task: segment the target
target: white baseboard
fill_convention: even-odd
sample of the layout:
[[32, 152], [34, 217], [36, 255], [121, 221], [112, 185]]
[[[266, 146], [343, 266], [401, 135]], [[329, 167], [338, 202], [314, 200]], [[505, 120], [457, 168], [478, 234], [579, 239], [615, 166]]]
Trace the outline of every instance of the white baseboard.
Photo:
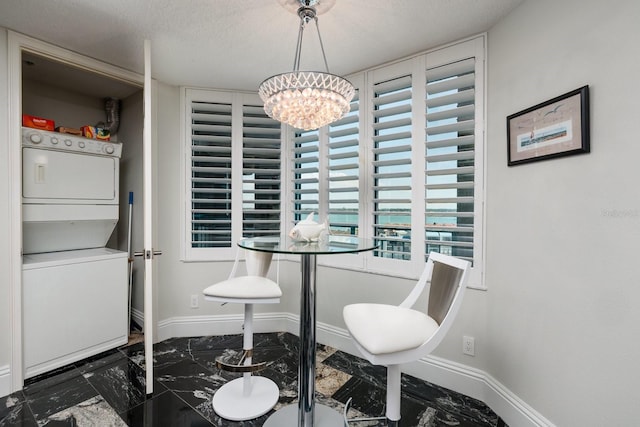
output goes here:
[[11, 370], [9, 364], [4, 366], [0, 366], [0, 397], [8, 395], [11, 393]]
[[138, 309], [132, 307], [131, 312], [131, 316], [134, 321], [140, 326], [143, 327], [144, 323], [144, 312]]
[[[556, 427], [552, 423], [528, 405], [486, 372], [461, 364], [433, 356], [428, 356], [414, 363], [403, 365], [403, 372], [482, 401], [501, 417], [511, 427]], [[242, 314], [237, 315], [191, 316], [169, 318], [158, 322], [157, 341], [175, 337], [201, 336], [242, 333]], [[299, 317], [290, 313], [256, 313], [254, 317], [254, 332], [266, 332], [283, 331], [299, 336]], [[316, 341], [353, 355], [359, 355], [347, 331], [318, 321], [316, 331]], [[134, 310], [134, 318], [142, 325], [142, 313]]]
[[485, 381], [486, 385], [485, 398], [481, 400], [494, 411], [502, 417], [510, 427], [525, 426], [555, 427], [555, 425], [527, 404], [521, 399], [492, 377], [486, 374]]
[[[156, 341], [162, 341], [169, 338], [178, 337], [201, 336], [217, 335], [238, 334], [242, 333], [243, 317], [242, 313], [232, 315], [196, 316], [180, 317], [176, 317], [164, 320], [158, 322]], [[258, 333], [265, 332], [281, 331], [290, 332], [298, 336], [298, 330], [293, 331], [288, 328], [293, 324], [297, 329], [297, 318], [288, 313], [254, 313], [254, 332]]]

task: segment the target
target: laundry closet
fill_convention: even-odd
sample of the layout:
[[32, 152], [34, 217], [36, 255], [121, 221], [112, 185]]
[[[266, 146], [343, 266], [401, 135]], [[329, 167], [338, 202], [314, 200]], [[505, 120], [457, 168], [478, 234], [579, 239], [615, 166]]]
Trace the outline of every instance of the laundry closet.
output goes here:
[[[141, 205], [136, 203], [142, 196], [142, 160], [143, 92], [141, 85], [109, 75], [103, 70], [78, 66], [70, 61], [24, 50], [22, 54], [22, 81], [21, 104], [24, 120], [21, 134], [22, 166], [22, 330], [24, 378], [29, 378], [127, 343], [130, 329], [130, 304], [141, 300], [142, 284], [136, 284], [135, 266], [129, 263], [131, 247], [142, 248]], [[47, 122], [30, 123], [33, 118]]]

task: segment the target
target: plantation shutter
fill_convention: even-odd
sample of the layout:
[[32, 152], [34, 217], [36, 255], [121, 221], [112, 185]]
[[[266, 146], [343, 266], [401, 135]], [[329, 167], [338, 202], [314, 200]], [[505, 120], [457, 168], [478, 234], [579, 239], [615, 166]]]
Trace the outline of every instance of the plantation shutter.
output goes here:
[[232, 152], [232, 103], [221, 103], [192, 100], [190, 104], [191, 134], [191, 247], [195, 248], [230, 247], [232, 233], [231, 201], [232, 179], [231, 174]]
[[243, 199], [242, 210], [243, 214], [242, 221], [243, 237], [278, 236], [281, 228], [281, 124], [265, 115], [262, 105], [243, 105], [242, 130], [242, 161], [243, 169], [242, 188]]
[[[293, 154], [292, 158], [293, 166], [293, 205], [294, 221], [296, 222], [307, 217], [309, 213], [318, 213], [319, 209], [319, 134], [317, 130], [310, 131], [296, 132], [293, 139]], [[315, 220], [319, 220], [316, 215]]]
[[[422, 271], [428, 252], [435, 251], [471, 260], [470, 286], [483, 287], [484, 107], [485, 38], [478, 37], [349, 76], [358, 89], [345, 117], [319, 130], [303, 131], [285, 127], [265, 116], [257, 94], [187, 88], [182, 92], [183, 112], [182, 178], [181, 252], [185, 260], [227, 259], [233, 255], [236, 240], [245, 237], [273, 236], [289, 230], [293, 224], [315, 212], [317, 221], [328, 220], [331, 233], [371, 239], [377, 244], [376, 250], [348, 257], [329, 257], [323, 263], [331, 266], [413, 278]], [[287, 152], [283, 152], [281, 129], [286, 129]], [[291, 224], [283, 224], [282, 217], [284, 205]], [[287, 189], [286, 197], [281, 196], [283, 187]]]
[[374, 251], [374, 256], [397, 259], [409, 260], [411, 253], [411, 175], [412, 159], [411, 144], [412, 80], [411, 75], [373, 84], [373, 146], [372, 150], [373, 184], [373, 234], [379, 250]]
[[471, 58], [466, 60], [427, 70], [426, 77], [426, 184], [425, 188], [426, 200], [425, 218], [426, 252], [434, 251], [467, 259], [473, 262], [474, 252], [474, 217], [475, 127], [475, 60]]
[[359, 236], [359, 201], [360, 197], [359, 184], [359, 119], [359, 91], [357, 91], [350, 105], [350, 111], [345, 117], [329, 126], [328, 143], [328, 167], [329, 173], [328, 180], [329, 202], [328, 206], [329, 222], [332, 234]]
[[186, 157], [187, 195], [186, 204], [188, 221], [185, 225], [188, 245], [184, 255], [190, 259], [209, 259], [213, 256], [233, 256], [236, 241], [244, 237], [277, 236], [281, 229], [281, 195], [282, 191], [281, 174], [281, 124], [266, 115], [257, 95], [195, 89], [185, 89], [185, 134], [189, 139], [189, 151]]

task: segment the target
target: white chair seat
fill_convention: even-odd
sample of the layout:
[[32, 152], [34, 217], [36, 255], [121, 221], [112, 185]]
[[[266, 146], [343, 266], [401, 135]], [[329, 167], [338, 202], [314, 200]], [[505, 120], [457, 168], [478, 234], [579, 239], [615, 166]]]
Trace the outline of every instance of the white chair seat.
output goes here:
[[361, 303], [346, 306], [343, 311], [344, 320], [348, 329], [352, 336], [365, 350], [375, 355], [392, 353], [414, 349], [426, 342], [437, 330], [439, 326], [435, 320], [422, 312], [407, 308], [382, 304]]
[[265, 277], [257, 276], [239, 276], [215, 284], [210, 286], [203, 291], [204, 297], [238, 299], [242, 298], [257, 299], [281, 298], [282, 294], [280, 287], [273, 281]]

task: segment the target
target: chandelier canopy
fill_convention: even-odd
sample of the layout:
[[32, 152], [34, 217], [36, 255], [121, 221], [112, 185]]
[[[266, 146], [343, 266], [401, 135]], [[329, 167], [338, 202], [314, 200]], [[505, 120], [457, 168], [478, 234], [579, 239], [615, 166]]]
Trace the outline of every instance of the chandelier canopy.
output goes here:
[[[299, 0], [301, 5], [297, 12], [300, 19], [300, 25], [294, 62], [293, 71], [272, 76], [261, 83], [258, 92], [263, 101], [266, 114], [274, 119], [287, 124], [295, 128], [305, 130], [312, 130], [337, 121], [350, 111], [350, 104], [355, 92], [353, 85], [347, 80], [339, 76], [329, 73], [326, 57], [318, 25], [318, 20], [315, 5], [318, 1], [306, 0]], [[325, 66], [327, 72], [311, 71], [299, 71], [302, 40], [305, 27], [311, 20], [315, 21]]]

